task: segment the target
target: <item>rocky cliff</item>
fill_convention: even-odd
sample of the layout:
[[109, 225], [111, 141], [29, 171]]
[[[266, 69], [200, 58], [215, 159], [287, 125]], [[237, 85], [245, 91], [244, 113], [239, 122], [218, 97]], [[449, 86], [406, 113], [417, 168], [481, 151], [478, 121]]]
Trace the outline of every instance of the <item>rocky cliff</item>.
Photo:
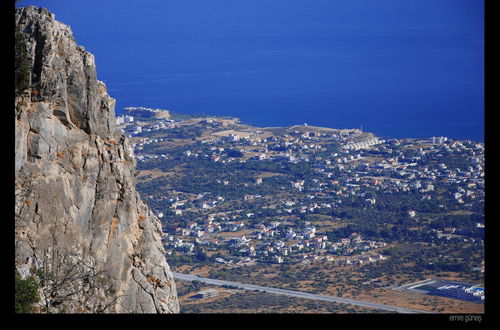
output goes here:
[[37, 309], [42, 312], [178, 313], [179, 307], [175, 284], [161, 243], [162, 231], [160, 222], [143, 202], [135, 188], [134, 179], [135, 162], [132, 148], [125, 136], [115, 129], [114, 100], [107, 94], [105, 84], [97, 80], [94, 56], [77, 45], [69, 27], [55, 20], [55, 16], [44, 8], [29, 7], [16, 9], [16, 28], [23, 33], [30, 68], [29, 77], [30, 87], [16, 97], [15, 122], [16, 129], [15, 144], [15, 267], [22, 277], [35, 276], [42, 285], [42, 300]]

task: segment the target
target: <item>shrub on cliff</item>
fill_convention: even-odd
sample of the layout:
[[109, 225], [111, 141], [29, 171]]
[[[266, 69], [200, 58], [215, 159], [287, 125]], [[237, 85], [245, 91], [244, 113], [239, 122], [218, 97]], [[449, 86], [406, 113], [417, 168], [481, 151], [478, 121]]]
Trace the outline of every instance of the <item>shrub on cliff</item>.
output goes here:
[[17, 96], [23, 93], [23, 91], [30, 87], [30, 80], [31, 66], [30, 62], [28, 58], [28, 53], [26, 44], [27, 42], [24, 33], [16, 29], [15, 40], [15, 91]]
[[15, 313], [34, 313], [34, 304], [40, 301], [39, 291], [40, 285], [33, 277], [29, 277], [25, 279], [21, 279], [21, 277], [16, 272], [15, 281]]

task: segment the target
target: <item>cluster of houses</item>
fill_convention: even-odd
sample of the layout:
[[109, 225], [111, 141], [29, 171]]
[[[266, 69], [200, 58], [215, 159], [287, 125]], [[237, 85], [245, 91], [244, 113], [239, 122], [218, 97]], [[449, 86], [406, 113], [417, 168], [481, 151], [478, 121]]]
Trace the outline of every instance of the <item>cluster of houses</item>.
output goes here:
[[[222, 263], [247, 258], [247, 261], [281, 263], [285, 262], [298, 263], [309, 263], [313, 261], [328, 261], [338, 265], [362, 264], [386, 259], [379, 253], [373, 253], [367, 254], [368, 251], [377, 250], [385, 247], [386, 243], [382, 242], [363, 240], [360, 234], [353, 233], [349, 236], [333, 242], [329, 241], [327, 236], [317, 232], [317, 228], [307, 221], [302, 229], [297, 228], [292, 223], [277, 221], [272, 221], [267, 225], [260, 223], [251, 227], [242, 221], [218, 220], [211, 216], [201, 223], [189, 222], [183, 227], [177, 227], [171, 233], [166, 233], [164, 242], [167, 253], [170, 254], [174, 251], [193, 253], [197, 244], [218, 249], [223, 249], [232, 253], [226, 259], [220, 258], [215, 262]], [[219, 234], [232, 232], [235, 234], [228, 236]], [[247, 234], [241, 234], [241, 230], [246, 230]]]
[[[134, 123], [134, 116], [123, 115], [125, 116], [117, 116], [117, 125], [126, 124], [132, 124], [124, 128], [128, 138], [133, 137], [140, 135], [141, 133], [159, 131], [157, 130], [172, 129], [177, 127], [175, 121], [170, 119], [160, 119], [150, 122], [146, 124], [142, 123]], [[146, 137], [144, 141], [149, 141]]]
[[[231, 148], [236, 149], [246, 154], [245, 146], [258, 146], [258, 152], [252, 153], [251, 160], [270, 160], [296, 163], [302, 161], [312, 163], [318, 176], [311, 185], [314, 193], [324, 193], [339, 197], [356, 196], [363, 192], [363, 187], [374, 187], [382, 191], [418, 191], [426, 194], [422, 199], [431, 199], [435, 186], [434, 181], [456, 186], [449, 192], [458, 203], [466, 204], [468, 200], [484, 197], [484, 144], [466, 145], [459, 141], [450, 141], [441, 137], [433, 144], [413, 139], [391, 139], [387, 141], [372, 137], [356, 142], [350, 142], [349, 137], [360, 132], [350, 132], [342, 134], [308, 133], [293, 131], [281, 136], [259, 137], [259, 130], [246, 135], [230, 134], [225, 138], [219, 137], [210, 142], [205, 150], [185, 150], [184, 155], [188, 157], [206, 157], [215, 162], [229, 163], [234, 161], [246, 162], [247, 158], [238, 158], [230, 157], [227, 152], [227, 143], [231, 143]], [[442, 152], [466, 154], [472, 164], [465, 169], [449, 168], [443, 162], [430, 162], [426, 160]], [[146, 144], [163, 142], [161, 138], [144, 138], [135, 145], [138, 161], [147, 161], [151, 159], [168, 158], [166, 154], [147, 155], [139, 153]], [[336, 142], [343, 147], [328, 158], [314, 158], [314, 151], [321, 148], [321, 142]], [[372, 162], [364, 161], [365, 156], [357, 150], [369, 148], [384, 155], [381, 160]], [[306, 182], [302, 180], [291, 181], [291, 187], [300, 192], [304, 191]], [[417, 150], [416, 155], [408, 156], [402, 150], [405, 146]], [[147, 130], [164, 128], [166, 124], [161, 122], [142, 129]], [[269, 152], [272, 144], [279, 144], [284, 150]], [[375, 204], [377, 200], [367, 199], [371, 204]], [[258, 179], [254, 184], [262, 184], [262, 179]], [[221, 146], [213, 145], [221, 142]], [[418, 146], [425, 143], [425, 147]], [[340, 176], [336, 174], [340, 169]], [[228, 181], [224, 180], [226, 186]]]
[[[331, 132], [305, 132], [292, 129], [281, 135], [266, 135], [259, 131], [244, 133], [234, 132], [212, 136], [196, 146], [183, 151], [183, 156], [189, 158], [205, 157], [221, 163], [271, 160], [288, 163], [308, 162], [316, 175], [312, 178], [292, 180], [281, 189], [297, 194], [295, 199], [265, 199], [263, 194], [258, 193], [245, 195], [241, 198], [246, 202], [268, 203], [263, 208], [269, 207], [284, 215], [310, 213], [337, 207], [346, 199], [358, 198], [368, 207], [377, 205], [377, 197], [369, 193], [374, 190], [381, 192], [420, 192], [423, 200], [435, 198], [437, 185], [445, 185], [448, 196], [466, 207], [472, 202], [484, 198], [484, 145], [479, 143], [455, 141], [440, 137], [426, 141], [414, 139], [395, 139], [381, 140], [358, 130], [342, 130]], [[167, 250], [192, 252], [196, 244], [230, 247], [235, 253], [234, 257], [241, 257], [270, 262], [281, 263], [293, 260], [295, 262], [330, 261], [340, 264], [360, 264], [381, 260], [385, 257], [375, 251], [385, 246], [383, 242], [367, 241], [356, 235], [332, 243], [325, 235], [317, 234], [315, 226], [307, 225], [299, 230], [291, 224], [281, 226], [275, 222], [249, 227], [249, 219], [255, 219], [256, 215], [249, 212], [238, 214], [238, 221], [230, 218], [209, 218], [202, 222], [190, 221], [186, 226], [169, 233], [165, 242]], [[187, 215], [195, 217], [216, 211], [231, 200], [231, 196], [217, 196], [195, 203], [188, 211], [184, 206], [192, 201], [177, 200], [169, 206], [178, 216]], [[167, 159], [167, 154], [146, 154], [142, 152], [145, 145], [163, 142], [162, 138], [142, 138], [135, 146], [136, 160]], [[130, 133], [175, 127], [178, 123], [162, 119], [142, 126], [132, 126]], [[442, 154], [454, 154], [466, 158], [470, 165], [465, 168], [454, 168], [441, 159]], [[218, 238], [217, 234], [227, 232], [236, 233], [244, 229], [251, 230], [251, 234], [236, 236], [226, 240]], [[258, 177], [244, 184], [265, 187], [267, 180]], [[316, 156], [333, 144], [337, 146], [329, 155]], [[227, 150], [239, 150], [245, 157], [232, 157]], [[408, 217], [418, 219], [419, 214], [416, 210], [408, 210]], [[218, 183], [226, 186], [231, 184], [230, 180], [213, 178]], [[214, 121], [196, 121], [193, 125], [214, 125]], [[444, 231], [442, 235], [454, 235]]]
[[[343, 196], [358, 195], [363, 191], [363, 187], [372, 188], [382, 191], [417, 191], [424, 194], [423, 199], [431, 199], [437, 181], [450, 187], [449, 193], [459, 203], [465, 204], [472, 199], [480, 199], [484, 197], [484, 152], [482, 144], [465, 147], [463, 143], [456, 141], [447, 144], [433, 145], [418, 149], [417, 156], [408, 157], [392, 142], [392, 147], [382, 146], [374, 150], [385, 153], [391, 156], [371, 163], [365, 162], [357, 162], [351, 165], [341, 164], [337, 161], [333, 161], [329, 159], [315, 163], [315, 171], [322, 175], [323, 179], [318, 182], [316, 190], [331, 193], [331, 187], [339, 186], [339, 189], [334, 189], [333, 193]], [[454, 153], [467, 157], [470, 164], [466, 169], [448, 168], [445, 164], [438, 161], [433, 162], [432, 158], [441, 152]], [[335, 169], [341, 170], [341, 175], [332, 180]], [[407, 146], [419, 145], [413, 140], [405, 145]], [[293, 182], [294, 187], [300, 190], [301, 184]], [[337, 160], [347, 158], [341, 155]], [[369, 200], [373, 205], [377, 201]], [[361, 157], [354, 157], [355, 161]], [[353, 155], [348, 157], [352, 159]]]
[[351, 142], [344, 145], [343, 148], [356, 150], [365, 149], [378, 144], [386, 142], [383, 140], [379, 140], [377, 137], [373, 138], [358, 142]]

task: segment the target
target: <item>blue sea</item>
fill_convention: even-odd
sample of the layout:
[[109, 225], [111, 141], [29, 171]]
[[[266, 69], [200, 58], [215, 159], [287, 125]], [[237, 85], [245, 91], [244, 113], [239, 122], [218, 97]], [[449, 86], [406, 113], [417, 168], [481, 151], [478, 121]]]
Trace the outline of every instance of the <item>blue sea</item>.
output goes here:
[[18, 6], [33, 4], [46, 7], [54, 13], [57, 19], [71, 26], [77, 41], [96, 56], [98, 78], [107, 84], [109, 94], [117, 100], [117, 114], [126, 106], [142, 106], [167, 109], [186, 114], [197, 113], [238, 117], [245, 123], [260, 126], [284, 126], [307, 123], [311, 125], [339, 128], [361, 128], [382, 137], [417, 137], [444, 136], [457, 139], [484, 140], [484, 12], [483, 1], [471, 0], [287, 0], [244, 0], [122, 1], [21, 1]]

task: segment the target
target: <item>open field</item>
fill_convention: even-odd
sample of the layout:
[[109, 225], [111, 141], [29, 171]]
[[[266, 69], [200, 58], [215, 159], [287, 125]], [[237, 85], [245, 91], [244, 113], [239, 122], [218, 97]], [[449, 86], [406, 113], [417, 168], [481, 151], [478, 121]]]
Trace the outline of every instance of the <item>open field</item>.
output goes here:
[[[219, 270], [239, 269], [244, 272], [233, 280], [243, 283], [248, 283], [272, 287], [277, 287], [306, 292], [313, 292], [331, 296], [338, 296], [376, 303], [423, 310], [440, 313], [484, 313], [484, 305], [472, 302], [412, 292], [404, 292], [393, 290], [393, 286], [387, 286], [382, 282], [382, 286], [358, 284], [361, 279], [355, 266], [332, 267], [324, 264], [320, 265], [312, 263], [308, 265], [299, 264], [290, 266], [285, 270], [289, 273], [304, 274], [306, 269], [314, 268], [314, 276], [305, 275], [304, 279], [284, 280], [280, 265], [270, 264], [264, 266], [258, 264], [253, 267], [234, 265], [203, 266], [195, 269], [184, 266], [173, 268], [174, 271], [205, 277], [210, 277], [210, 271]], [[415, 282], [404, 276], [400, 276], [400, 283], [410, 283]]]
[[[352, 294], [345, 294], [341, 297], [363, 301], [372, 302], [378, 304], [397, 306], [403, 308], [422, 310], [437, 313], [484, 313], [484, 306], [479, 304], [472, 303], [449, 298], [404, 292], [398, 292], [385, 288], [379, 288], [368, 292], [354, 295]], [[229, 291], [225, 290], [224, 294], [208, 299], [194, 301], [187, 296], [181, 298], [181, 304], [197, 304], [203, 313], [205, 308], [211, 309], [211, 305], [214, 301], [221, 300], [236, 292], [235, 290]], [[328, 312], [321, 309], [325, 302], [316, 302], [314, 311], [307, 308], [309, 301], [303, 300], [301, 305], [294, 305], [299, 308], [296, 311], [315, 313]], [[275, 274], [266, 274], [260, 278], [271, 285], [273, 285]], [[240, 291], [241, 299], [248, 299], [246, 297], [253, 292]], [[326, 290], [320, 294], [327, 295], [333, 295], [337, 292], [333, 290]], [[293, 313], [295, 309], [284, 308], [278, 312]], [[305, 286], [300, 287], [300, 291], [310, 292], [305, 280], [304, 282]], [[370, 313], [375, 311], [372, 309], [368, 309], [363, 312]], [[204, 276], [200, 272], [197, 276]], [[207, 287], [213, 288], [212, 285]], [[185, 285], [184, 283], [179, 285]]]
[[[179, 297], [181, 308], [181, 313], [253, 313], [306, 314], [341, 313], [374, 313], [373, 309], [362, 308], [357, 306], [344, 305], [340, 304], [316, 301], [257, 292], [234, 289], [223, 289], [215, 286], [203, 285], [199, 290], [214, 289], [219, 290], [219, 295], [215, 297], [204, 299], [193, 299], [189, 298], [197, 292], [191, 292], [183, 296]], [[183, 287], [189, 284], [185, 282], [179, 282], [179, 287]], [[383, 311], [376, 311], [380, 313]]]

